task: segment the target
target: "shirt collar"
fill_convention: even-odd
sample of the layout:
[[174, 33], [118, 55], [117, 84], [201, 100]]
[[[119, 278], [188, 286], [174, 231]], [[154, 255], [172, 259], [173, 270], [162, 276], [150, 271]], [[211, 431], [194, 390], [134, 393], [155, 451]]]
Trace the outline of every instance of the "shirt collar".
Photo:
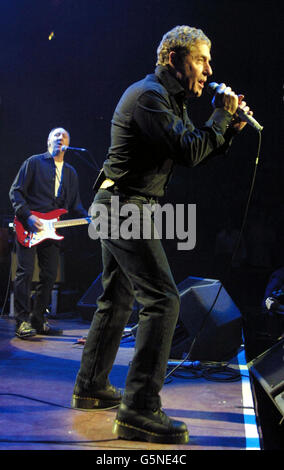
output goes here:
[[51, 152], [48, 151], [43, 154], [44, 158], [49, 159], [47, 158], [52, 158], [53, 160], [53, 156], [49, 153]]
[[170, 94], [174, 95], [178, 95], [184, 99], [186, 98], [185, 96], [185, 92], [184, 88], [177, 78], [176, 77], [173, 70], [170, 66], [166, 65], [167, 66], [158, 65], [155, 70], [155, 73], [158, 78], [165, 87]]
[[[43, 154], [43, 157], [46, 159], [51, 159], [53, 162], [55, 166], [55, 161], [53, 156], [51, 155], [49, 151], [47, 151], [47, 152]], [[63, 159], [63, 163], [65, 163], [65, 162]]]

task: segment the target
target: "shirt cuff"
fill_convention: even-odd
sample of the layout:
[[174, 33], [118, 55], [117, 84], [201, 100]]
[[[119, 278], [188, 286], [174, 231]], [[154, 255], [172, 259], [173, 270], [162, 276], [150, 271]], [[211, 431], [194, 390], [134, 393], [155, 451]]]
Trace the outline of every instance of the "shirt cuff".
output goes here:
[[229, 112], [222, 108], [216, 108], [209, 119], [205, 124], [206, 127], [210, 127], [216, 129], [216, 131], [222, 133], [220, 134], [224, 135], [226, 131], [232, 120], [233, 116]]
[[26, 206], [21, 206], [16, 212], [16, 216], [23, 221], [26, 221], [31, 214], [31, 213], [30, 209]]

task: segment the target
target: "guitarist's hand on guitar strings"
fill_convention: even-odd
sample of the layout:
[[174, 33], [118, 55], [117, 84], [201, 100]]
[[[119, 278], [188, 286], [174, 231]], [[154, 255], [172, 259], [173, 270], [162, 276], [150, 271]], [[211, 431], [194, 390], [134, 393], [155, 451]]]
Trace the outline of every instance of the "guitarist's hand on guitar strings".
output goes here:
[[27, 221], [31, 231], [33, 232], [37, 232], [42, 230], [43, 228], [43, 224], [40, 219], [36, 216], [34, 215], [30, 215]]

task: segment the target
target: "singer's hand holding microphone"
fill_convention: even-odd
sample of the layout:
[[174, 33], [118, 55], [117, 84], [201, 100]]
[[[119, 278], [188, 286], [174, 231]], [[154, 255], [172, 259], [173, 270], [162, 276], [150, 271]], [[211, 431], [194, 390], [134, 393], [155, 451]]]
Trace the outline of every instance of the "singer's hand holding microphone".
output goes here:
[[[214, 108], [218, 108], [222, 107], [223, 108], [231, 114], [233, 115], [236, 113], [238, 106], [238, 95], [235, 94], [230, 87], [228, 87], [223, 83], [219, 85], [213, 90], [215, 94], [212, 101], [212, 104]], [[214, 87], [209, 84], [210, 89]]]
[[243, 102], [244, 95], [238, 95], [232, 91], [231, 87], [227, 87], [224, 83], [218, 84], [213, 82], [208, 85], [210, 94], [214, 94], [212, 102], [214, 108], [222, 107], [234, 116], [232, 122], [232, 126], [238, 131], [242, 130], [247, 123], [251, 126], [258, 131], [260, 131], [264, 128], [252, 117], [253, 113], [244, 101]]

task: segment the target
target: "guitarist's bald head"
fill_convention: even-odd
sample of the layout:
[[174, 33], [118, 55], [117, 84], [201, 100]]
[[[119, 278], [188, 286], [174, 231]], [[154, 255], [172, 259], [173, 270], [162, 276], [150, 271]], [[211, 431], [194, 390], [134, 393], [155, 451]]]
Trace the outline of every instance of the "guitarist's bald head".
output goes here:
[[55, 156], [61, 153], [61, 148], [63, 145], [68, 147], [70, 142], [70, 135], [68, 131], [62, 127], [57, 127], [59, 128], [53, 128], [50, 132], [48, 136], [47, 143], [48, 151], [49, 151], [51, 155]]

